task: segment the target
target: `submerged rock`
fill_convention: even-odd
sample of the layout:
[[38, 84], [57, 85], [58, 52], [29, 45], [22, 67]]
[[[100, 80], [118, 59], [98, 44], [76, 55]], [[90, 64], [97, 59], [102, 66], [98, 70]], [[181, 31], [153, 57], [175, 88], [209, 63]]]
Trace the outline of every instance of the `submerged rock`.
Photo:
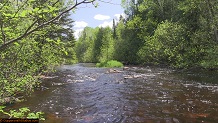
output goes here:
[[105, 73], [119, 73], [124, 72], [116, 69], [115, 69], [110, 69]]
[[129, 70], [129, 67], [123, 67], [123, 70]]
[[156, 76], [153, 74], [135, 74], [131, 75], [124, 75], [124, 79], [138, 78], [143, 78], [152, 77]]

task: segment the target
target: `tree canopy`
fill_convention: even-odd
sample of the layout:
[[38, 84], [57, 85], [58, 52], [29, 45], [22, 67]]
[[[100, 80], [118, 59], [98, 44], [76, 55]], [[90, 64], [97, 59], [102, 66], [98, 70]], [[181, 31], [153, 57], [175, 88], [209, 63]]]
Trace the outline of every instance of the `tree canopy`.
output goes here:
[[0, 3], [0, 70], [0, 103], [7, 103], [16, 100], [16, 96], [20, 94], [27, 94], [31, 92], [38, 84], [38, 79], [39, 75], [45, 74], [53, 70], [54, 66], [62, 64], [72, 64], [77, 62], [76, 54], [74, 50], [75, 40], [73, 33], [74, 33], [73, 29], [72, 29], [74, 21], [70, 17], [70, 11], [74, 11], [76, 7], [82, 4], [95, 4], [95, 0], [48, 0], [50, 1], [42, 0], [1, 0]]
[[[91, 62], [101, 61], [114, 59], [124, 63], [135, 64], [163, 64], [179, 68], [195, 67], [212, 68], [218, 68], [218, 34], [217, 30], [218, 24], [218, 2], [215, 0], [142, 0], [122, 0], [122, 7], [124, 8], [127, 18], [121, 17], [120, 21], [116, 25], [113, 21], [113, 29], [107, 33], [105, 33], [106, 28], [96, 28], [100, 33], [92, 33], [95, 38], [90, 40], [89, 42], [94, 42], [94, 44], [90, 43], [85, 43], [88, 35], [81, 35], [77, 43], [77, 45], [82, 42], [91, 50], [83, 49], [85, 54], [90, 54], [92, 58]], [[86, 57], [78, 56], [79, 62], [86, 62]], [[79, 47], [76, 47], [77, 51], [77, 54], [82, 54], [79, 51]], [[111, 57], [107, 57], [109, 53]], [[102, 60], [101, 57], [105, 57]]]

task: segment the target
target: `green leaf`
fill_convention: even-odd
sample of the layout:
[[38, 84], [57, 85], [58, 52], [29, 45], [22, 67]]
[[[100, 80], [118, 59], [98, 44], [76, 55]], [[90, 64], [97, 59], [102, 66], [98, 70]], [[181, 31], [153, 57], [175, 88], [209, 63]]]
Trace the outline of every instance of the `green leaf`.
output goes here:
[[19, 46], [21, 45], [17, 42], [13, 43], [17, 46]]
[[33, 12], [35, 12], [39, 11], [39, 8], [35, 8], [34, 10], [33, 8]]
[[20, 108], [19, 111], [21, 112], [25, 112], [23, 113], [30, 111], [29, 108], [25, 107], [24, 108]]
[[68, 55], [68, 52], [66, 51], [64, 51], [65, 55]]
[[26, 16], [28, 12], [25, 10], [23, 11], [22, 11], [20, 15], [21, 17], [25, 17]]
[[53, 16], [57, 16], [57, 14], [55, 13], [53, 13]]
[[4, 109], [6, 106], [0, 106], [0, 110]]
[[52, 12], [58, 8], [52, 6], [48, 6], [51, 12]]

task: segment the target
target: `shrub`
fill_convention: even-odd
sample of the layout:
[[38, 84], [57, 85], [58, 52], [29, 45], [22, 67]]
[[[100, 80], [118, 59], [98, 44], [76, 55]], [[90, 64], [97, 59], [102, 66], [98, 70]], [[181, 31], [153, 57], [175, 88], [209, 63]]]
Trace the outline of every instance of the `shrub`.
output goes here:
[[35, 112], [30, 112], [29, 108], [25, 107], [21, 108], [17, 111], [18, 110], [10, 110], [9, 112], [5, 112], [3, 109], [6, 107], [4, 106], [0, 106], [0, 113], [2, 113], [9, 116], [9, 118], [23, 118], [34, 119], [45, 120], [45, 118], [43, 116], [44, 113], [43, 112], [39, 112], [33, 113]]
[[111, 60], [109, 61], [101, 62], [96, 64], [97, 67], [123, 67], [123, 64], [120, 62], [115, 60]]
[[181, 65], [184, 61], [184, 54], [186, 53], [185, 49], [187, 46], [188, 45], [185, 39], [185, 27], [182, 25], [176, 23], [165, 21], [158, 25], [157, 29], [155, 31], [154, 35], [150, 37], [145, 37], [146, 41], [143, 47], [139, 50], [138, 54], [142, 61], [142, 62], [146, 63], [163, 64], [169, 64], [175, 66], [181, 66]]

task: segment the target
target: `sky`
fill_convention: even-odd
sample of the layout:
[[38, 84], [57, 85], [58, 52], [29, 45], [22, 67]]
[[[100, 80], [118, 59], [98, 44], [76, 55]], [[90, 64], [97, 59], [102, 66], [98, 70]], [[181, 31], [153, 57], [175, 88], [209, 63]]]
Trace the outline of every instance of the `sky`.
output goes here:
[[[108, 26], [112, 27], [113, 23], [113, 19], [116, 19], [114, 20], [118, 21], [121, 14], [122, 15], [124, 16], [124, 10], [121, 6], [121, 0], [101, 0], [105, 2], [101, 2], [97, 0], [98, 1], [98, 5], [96, 9], [92, 4], [86, 5], [88, 4], [81, 5], [76, 9], [75, 13], [72, 14], [71, 17], [75, 22], [74, 23], [74, 29], [75, 33], [74, 34], [77, 39], [79, 35], [79, 34], [86, 26], [94, 28], [97, 27], [104, 27]], [[110, 3], [106, 3], [106, 2], [109, 2]]]

